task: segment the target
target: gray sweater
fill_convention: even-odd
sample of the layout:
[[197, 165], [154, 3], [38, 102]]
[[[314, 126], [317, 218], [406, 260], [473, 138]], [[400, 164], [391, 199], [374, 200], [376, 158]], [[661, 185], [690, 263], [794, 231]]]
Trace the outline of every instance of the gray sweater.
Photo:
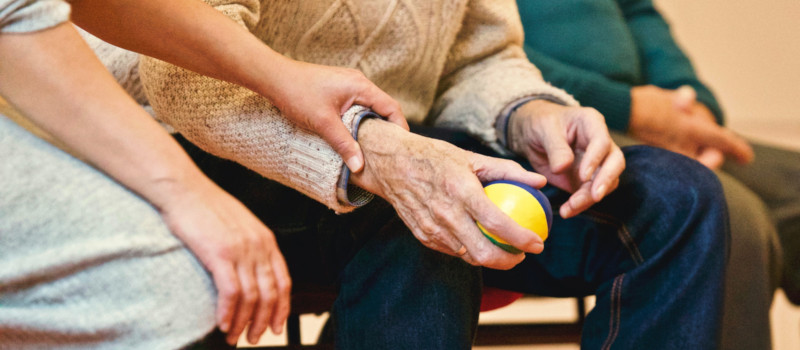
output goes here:
[[[57, 349], [178, 349], [198, 340], [214, 328], [215, 289], [210, 277], [192, 254], [169, 230], [156, 210], [146, 202], [102, 173], [31, 134], [7, 117], [13, 114], [0, 100], [0, 350]], [[0, 35], [43, 30], [68, 21], [71, 7], [64, 1], [46, 0], [0, 0]]]

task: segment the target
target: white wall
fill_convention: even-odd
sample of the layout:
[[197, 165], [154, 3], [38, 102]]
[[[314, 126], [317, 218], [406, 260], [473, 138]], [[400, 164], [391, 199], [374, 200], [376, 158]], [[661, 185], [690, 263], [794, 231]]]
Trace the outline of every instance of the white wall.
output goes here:
[[800, 149], [800, 0], [655, 0], [657, 5], [671, 24], [678, 41], [693, 60], [700, 75], [714, 90], [728, 115], [728, 125], [736, 131], [763, 140], [794, 147]]

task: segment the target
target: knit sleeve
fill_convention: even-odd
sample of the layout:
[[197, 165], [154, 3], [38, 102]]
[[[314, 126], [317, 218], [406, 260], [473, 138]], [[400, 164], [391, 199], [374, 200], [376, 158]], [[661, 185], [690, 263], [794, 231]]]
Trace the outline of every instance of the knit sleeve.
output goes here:
[[66, 1], [60, 0], [0, 0], [0, 33], [21, 33], [37, 31], [53, 27], [69, 20], [70, 10], [70, 6]]
[[699, 80], [689, 59], [674, 40], [668, 24], [654, 6], [652, 0], [617, 0], [637, 44], [639, 51], [646, 83], [669, 89], [675, 89], [683, 85], [688, 85], [693, 87], [697, 93], [697, 100], [709, 108], [715, 116], [718, 123], [722, 124], [724, 120], [723, 111], [709, 88]]
[[522, 49], [523, 32], [515, 0], [471, 0], [462, 27], [451, 49], [434, 106], [431, 113], [436, 125], [464, 130], [480, 139], [497, 150], [502, 150], [495, 127], [495, 122], [500, 114], [509, 104], [529, 96], [536, 96], [567, 105], [577, 105], [576, 101], [567, 93], [544, 82], [540, 73], [527, 59]]
[[[339, 212], [347, 212], [368, 201], [371, 195], [351, 188], [350, 203], [340, 202], [337, 197], [338, 182], [343, 170], [343, 161], [322, 139], [288, 122], [267, 99], [243, 87], [204, 76], [149, 57], [142, 57], [140, 64], [140, 76], [150, 103], [158, 118], [171, 126], [189, 140], [211, 154], [238, 162], [266, 177], [293, 188]], [[242, 25], [247, 26], [258, 12], [257, 0], [242, 5], [225, 1], [207, 0]], [[343, 116], [343, 123], [352, 131], [354, 122], [362, 110], [352, 109]]]

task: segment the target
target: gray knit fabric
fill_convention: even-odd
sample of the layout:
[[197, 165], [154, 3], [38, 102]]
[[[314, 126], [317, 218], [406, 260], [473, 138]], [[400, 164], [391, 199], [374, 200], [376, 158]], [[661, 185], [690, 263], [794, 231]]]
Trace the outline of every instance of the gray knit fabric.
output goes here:
[[34, 136], [0, 114], [0, 256], [0, 349], [176, 349], [200, 339], [214, 328], [215, 291], [210, 277], [189, 251], [169, 231], [153, 207], [100, 172]]
[[70, 12], [70, 7], [67, 2], [60, 0], [0, 0], [0, 33], [16, 33], [31, 32], [41, 30], [55, 26], [68, 20]]

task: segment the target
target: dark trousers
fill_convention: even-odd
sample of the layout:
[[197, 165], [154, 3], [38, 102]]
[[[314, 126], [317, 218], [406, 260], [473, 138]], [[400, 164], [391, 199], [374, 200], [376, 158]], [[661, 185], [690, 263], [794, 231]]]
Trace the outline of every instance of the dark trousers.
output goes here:
[[[647, 147], [633, 147], [624, 149], [628, 166], [617, 190], [602, 202], [576, 218], [564, 220], [556, 216], [542, 255], [530, 255], [513, 270], [501, 271], [473, 267], [458, 259], [427, 249], [416, 240], [388, 203], [379, 198], [350, 214], [339, 215], [295, 191], [268, 180], [236, 164], [209, 155], [178, 138], [205, 173], [251, 209], [275, 233], [297, 288], [337, 287], [339, 293], [331, 314], [336, 346], [343, 349], [470, 349], [477, 324], [482, 284], [541, 295], [560, 296], [597, 295], [597, 305], [588, 316], [582, 339], [582, 349], [717, 349], [722, 311], [722, 293], [728, 234], [726, 208], [717, 178], [696, 162], [669, 152]], [[466, 149], [497, 156], [464, 133], [419, 127], [414, 131], [448, 141]], [[569, 194], [551, 187], [544, 189], [556, 209], [565, 201]]]

